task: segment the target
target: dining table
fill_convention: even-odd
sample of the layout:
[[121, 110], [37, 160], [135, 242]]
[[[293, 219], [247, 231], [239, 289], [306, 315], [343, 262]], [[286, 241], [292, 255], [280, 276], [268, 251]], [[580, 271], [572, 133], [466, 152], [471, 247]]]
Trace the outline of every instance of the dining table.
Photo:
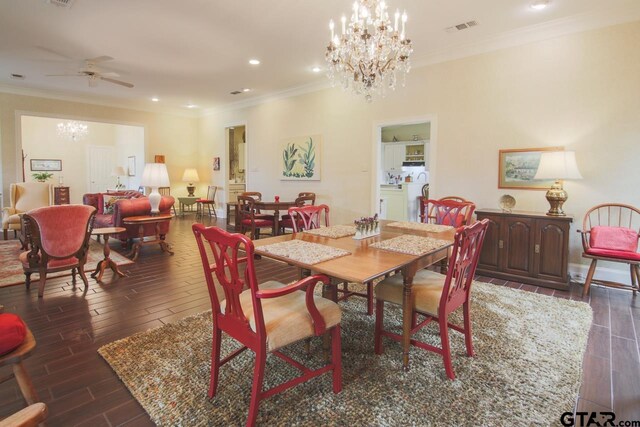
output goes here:
[[[402, 352], [404, 370], [409, 370], [409, 355], [413, 299], [412, 294], [413, 279], [417, 272], [448, 258], [455, 234], [455, 227], [444, 227], [437, 231], [427, 231], [411, 227], [402, 227], [400, 223], [383, 219], [380, 223], [380, 234], [359, 240], [350, 235], [335, 238], [314, 234], [310, 231], [283, 235], [261, 239], [254, 241], [255, 253], [264, 257], [275, 259], [312, 272], [313, 274], [320, 273], [339, 280], [360, 283], [367, 283], [399, 271], [403, 276], [403, 294], [402, 309], [403, 315]], [[348, 255], [338, 257], [315, 263], [293, 259], [289, 257], [275, 254], [262, 248], [278, 243], [294, 240], [313, 243], [347, 251]], [[428, 237], [442, 241], [438, 247], [419, 254], [402, 253], [373, 247], [374, 244], [399, 237], [400, 236], [415, 236]], [[330, 294], [336, 299], [335, 289]]]

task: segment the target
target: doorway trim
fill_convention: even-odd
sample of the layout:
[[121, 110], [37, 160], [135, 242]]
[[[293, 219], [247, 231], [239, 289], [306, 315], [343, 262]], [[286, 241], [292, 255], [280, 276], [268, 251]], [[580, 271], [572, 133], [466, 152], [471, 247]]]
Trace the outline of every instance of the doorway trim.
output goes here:
[[429, 154], [429, 177], [430, 193], [437, 185], [437, 167], [436, 163], [437, 153], [437, 137], [438, 133], [437, 118], [437, 114], [427, 114], [420, 116], [413, 116], [382, 121], [374, 122], [372, 131], [373, 139], [372, 162], [371, 181], [374, 184], [371, 192], [372, 196], [370, 208], [370, 212], [379, 212], [380, 204], [380, 195], [382, 160], [382, 152], [383, 148], [382, 144], [381, 131], [383, 127], [402, 125], [408, 125], [424, 123], [430, 123]]
[[[226, 203], [228, 203], [229, 187], [230, 184], [229, 179], [229, 158], [230, 160], [228, 134], [227, 129], [231, 127], [245, 126], [245, 144], [249, 139], [249, 131], [248, 120], [239, 120], [235, 121], [231, 121], [224, 124], [222, 129], [223, 135], [222, 139], [224, 146], [224, 161], [221, 161], [221, 168], [224, 192], [225, 192], [225, 204], [219, 217], [226, 217]], [[250, 150], [248, 148], [245, 157], [245, 191], [248, 187], [249, 181], [249, 173], [251, 162]]]

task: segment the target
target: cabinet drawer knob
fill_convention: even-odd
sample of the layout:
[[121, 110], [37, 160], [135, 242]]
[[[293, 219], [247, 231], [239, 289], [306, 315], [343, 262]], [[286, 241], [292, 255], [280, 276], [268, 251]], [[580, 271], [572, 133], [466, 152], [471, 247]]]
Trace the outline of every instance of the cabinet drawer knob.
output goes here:
[[504, 244], [503, 240], [499, 240], [498, 245], [499, 248], [502, 249], [504, 248]]
[[538, 244], [537, 243], [534, 247], [534, 252], [537, 254], [541, 253], [540, 252], [540, 245]]

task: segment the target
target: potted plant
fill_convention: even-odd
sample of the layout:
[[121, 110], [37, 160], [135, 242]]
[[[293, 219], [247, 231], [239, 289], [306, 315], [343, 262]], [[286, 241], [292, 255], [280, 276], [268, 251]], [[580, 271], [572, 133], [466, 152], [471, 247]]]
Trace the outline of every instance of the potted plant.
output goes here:
[[36, 181], [41, 182], [45, 182], [53, 176], [53, 174], [49, 172], [39, 172], [37, 173], [33, 173], [32, 176]]

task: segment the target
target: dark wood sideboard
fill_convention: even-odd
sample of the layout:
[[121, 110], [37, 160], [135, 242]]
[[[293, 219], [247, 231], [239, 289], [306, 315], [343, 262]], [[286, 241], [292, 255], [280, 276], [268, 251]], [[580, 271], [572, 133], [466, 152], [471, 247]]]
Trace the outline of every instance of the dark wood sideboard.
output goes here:
[[475, 212], [478, 220], [489, 219], [489, 224], [477, 269], [478, 274], [485, 276], [520, 282], [557, 289], [568, 289], [569, 279], [568, 269], [570, 224], [573, 220], [572, 216], [554, 217], [542, 213], [521, 211], [505, 212], [495, 209], [481, 209]]
[[54, 204], [57, 205], [70, 204], [70, 196], [69, 187], [65, 187], [59, 186], [58, 187], [54, 187]]

